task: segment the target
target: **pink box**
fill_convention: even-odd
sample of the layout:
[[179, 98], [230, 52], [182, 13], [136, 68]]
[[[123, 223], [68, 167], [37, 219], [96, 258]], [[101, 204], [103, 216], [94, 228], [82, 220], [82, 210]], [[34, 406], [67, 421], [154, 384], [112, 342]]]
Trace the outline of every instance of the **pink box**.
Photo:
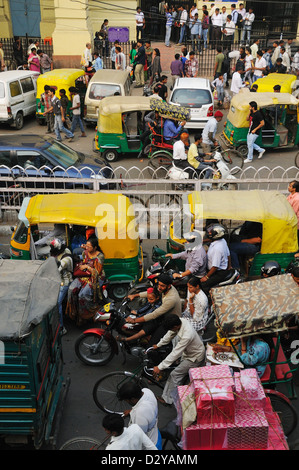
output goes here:
[[289, 449], [281, 424], [280, 419], [276, 412], [273, 411], [272, 405], [270, 400], [267, 396], [266, 399], [264, 409], [265, 415], [267, 420], [269, 424], [268, 445], [267, 450], [289, 450]]
[[227, 437], [227, 444], [229, 449], [266, 449], [268, 445], [268, 437], [269, 425], [264, 412], [263, 407], [259, 402], [254, 402], [254, 407], [244, 406], [244, 403], [242, 399], [236, 399], [235, 421], [234, 426], [228, 428]]
[[189, 375], [194, 392], [197, 410], [197, 424], [203, 424], [234, 422], [234, 414], [235, 410], [234, 405], [234, 393], [233, 388], [234, 384], [234, 380], [229, 367], [225, 365], [217, 365], [211, 366], [189, 369]]
[[234, 422], [235, 414], [235, 401], [233, 389], [230, 385], [222, 384], [220, 380], [210, 380], [206, 386], [206, 383], [200, 382], [196, 384], [197, 388], [195, 390], [197, 413], [197, 424], [204, 424], [225, 423]]
[[236, 372], [234, 375], [234, 379], [235, 383], [234, 389], [236, 394], [236, 398], [242, 398], [245, 407], [247, 401], [254, 401], [258, 400], [261, 405], [265, 405], [266, 395], [265, 397], [264, 389], [259, 378], [255, 369], [246, 369], [241, 371], [241, 373]]
[[192, 425], [185, 429], [183, 436], [183, 446], [184, 450], [221, 450], [226, 448], [226, 438], [228, 426], [231, 426], [231, 424], [221, 423], [214, 423], [212, 427], [208, 425]]

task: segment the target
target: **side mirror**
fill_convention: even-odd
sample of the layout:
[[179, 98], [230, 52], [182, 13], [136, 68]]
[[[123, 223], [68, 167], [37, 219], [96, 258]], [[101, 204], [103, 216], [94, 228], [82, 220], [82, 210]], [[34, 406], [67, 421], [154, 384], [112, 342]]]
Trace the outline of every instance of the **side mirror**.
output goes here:
[[12, 226], [10, 228], [11, 232], [14, 232], [15, 228], [16, 227]]

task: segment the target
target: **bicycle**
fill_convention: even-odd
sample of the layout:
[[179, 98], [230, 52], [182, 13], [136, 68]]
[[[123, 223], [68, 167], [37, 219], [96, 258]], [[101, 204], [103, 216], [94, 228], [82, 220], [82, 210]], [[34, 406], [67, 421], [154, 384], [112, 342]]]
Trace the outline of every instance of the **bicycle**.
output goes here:
[[281, 423], [285, 436], [290, 436], [297, 426], [298, 420], [298, 416], [296, 410], [290, 401], [290, 399], [280, 392], [276, 390], [272, 389], [266, 389], [264, 390], [266, 397], [270, 398], [271, 404], [273, 409], [278, 415], [280, 419]]

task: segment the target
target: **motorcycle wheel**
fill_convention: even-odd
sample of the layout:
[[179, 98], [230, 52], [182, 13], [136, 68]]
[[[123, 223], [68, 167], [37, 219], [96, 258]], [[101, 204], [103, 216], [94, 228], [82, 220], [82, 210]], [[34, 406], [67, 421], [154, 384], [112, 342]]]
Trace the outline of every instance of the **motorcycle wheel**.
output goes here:
[[[77, 338], [75, 345], [75, 351], [78, 358], [85, 364], [93, 366], [101, 366], [105, 365], [110, 362], [113, 357], [115, 352], [111, 343], [104, 336], [100, 336], [94, 333], [84, 333]], [[92, 350], [98, 346], [100, 340], [101, 342], [100, 346], [96, 353]]]

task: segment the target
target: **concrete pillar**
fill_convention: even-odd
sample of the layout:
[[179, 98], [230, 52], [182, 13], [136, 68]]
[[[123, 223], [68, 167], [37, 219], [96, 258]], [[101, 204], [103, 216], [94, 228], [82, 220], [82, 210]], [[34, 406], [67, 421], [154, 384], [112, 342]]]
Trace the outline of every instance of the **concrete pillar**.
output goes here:
[[53, 38], [53, 58], [55, 68], [63, 68], [67, 67], [76, 68], [80, 68], [80, 63], [81, 57], [85, 49], [87, 42], [92, 42], [92, 32], [89, 23], [89, 13], [88, 0], [81, 0], [79, 3], [71, 0], [54, 0], [55, 16], [56, 25], [52, 36]]

